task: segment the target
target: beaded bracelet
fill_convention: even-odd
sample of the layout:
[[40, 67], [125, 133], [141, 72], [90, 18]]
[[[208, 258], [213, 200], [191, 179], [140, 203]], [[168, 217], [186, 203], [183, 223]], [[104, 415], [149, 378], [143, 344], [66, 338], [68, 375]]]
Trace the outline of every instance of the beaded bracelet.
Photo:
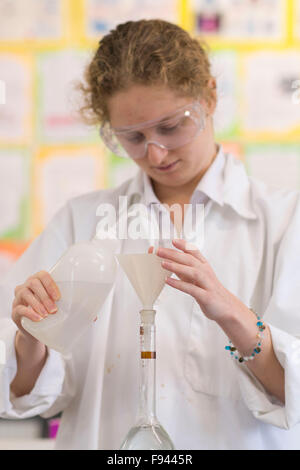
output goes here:
[[249, 356], [240, 356], [240, 357], [236, 354], [237, 348], [234, 347], [231, 340], [229, 340], [229, 346], [225, 346], [225, 350], [226, 350], [230, 351], [230, 355], [235, 358], [238, 362], [242, 363], [245, 361], [249, 361], [254, 359], [256, 355], [260, 353], [261, 351], [261, 341], [264, 336], [265, 325], [261, 319], [257, 314], [251, 307], [250, 309], [256, 316], [258, 321], [257, 321], [256, 325], [258, 326], [258, 330], [259, 330], [256, 336], [258, 339], [257, 343], [254, 349], [252, 354]]

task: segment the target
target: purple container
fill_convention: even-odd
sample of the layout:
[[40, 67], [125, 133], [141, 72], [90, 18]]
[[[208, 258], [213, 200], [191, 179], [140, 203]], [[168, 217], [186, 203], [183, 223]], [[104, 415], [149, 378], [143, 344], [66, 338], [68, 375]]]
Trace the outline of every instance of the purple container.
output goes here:
[[57, 434], [60, 422], [60, 418], [54, 418], [56, 419], [51, 419], [48, 424], [48, 437], [52, 439], [55, 439]]

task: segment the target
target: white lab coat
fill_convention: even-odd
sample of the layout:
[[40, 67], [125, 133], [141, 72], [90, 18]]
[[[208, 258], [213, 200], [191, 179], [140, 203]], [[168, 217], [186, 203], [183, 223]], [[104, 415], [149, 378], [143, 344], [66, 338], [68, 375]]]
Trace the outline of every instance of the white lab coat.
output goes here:
[[[217, 324], [205, 317], [192, 297], [167, 285], [161, 293], [157, 306], [157, 416], [172, 439], [176, 449], [300, 449], [300, 331], [300, 216], [299, 193], [281, 190], [271, 191], [262, 183], [248, 177], [243, 164], [230, 155], [224, 155], [221, 147], [218, 156], [200, 182], [193, 196], [192, 202], [205, 201], [205, 239], [202, 251], [224, 286], [259, 313], [270, 327], [275, 354], [285, 370], [285, 406], [269, 394], [246, 366], [231, 358], [224, 348], [228, 343], [227, 337]], [[109, 202], [118, 206], [119, 195], [127, 195], [131, 201], [151, 204], [156, 198], [146, 176], [140, 171], [137, 176], [115, 189], [95, 191], [72, 199], [59, 210], [41, 234], [14, 265], [2, 283], [0, 292], [1, 304], [0, 337], [7, 344], [7, 361], [0, 374], [0, 416], [7, 418], [25, 418], [40, 414], [46, 418], [63, 411], [62, 420], [56, 443], [56, 449], [118, 449], [126, 433], [135, 421], [138, 401], [139, 339], [139, 312], [141, 305], [122, 269], [118, 271], [116, 283], [99, 316], [79, 342], [71, 360], [50, 349], [46, 363], [30, 394], [19, 398], [10, 395], [9, 386], [16, 372], [16, 361], [14, 347], [15, 325], [10, 318], [14, 287], [39, 270], [49, 270], [71, 243], [94, 238], [98, 218], [95, 214], [100, 203]], [[146, 252], [150, 242], [123, 240], [122, 252]]]

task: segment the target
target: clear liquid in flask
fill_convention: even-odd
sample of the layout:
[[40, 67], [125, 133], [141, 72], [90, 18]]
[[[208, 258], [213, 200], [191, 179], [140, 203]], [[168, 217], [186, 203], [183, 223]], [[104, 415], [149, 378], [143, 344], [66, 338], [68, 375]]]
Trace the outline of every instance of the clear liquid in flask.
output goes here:
[[65, 354], [69, 354], [76, 340], [91, 323], [98, 313], [107, 297], [114, 283], [98, 283], [78, 281], [71, 282], [69, 281], [64, 282], [56, 281], [62, 297], [56, 303], [58, 310], [55, 314], [50, 314], [44, 319], [39, 322], [34, 322], [24, 317], [22, 319], [22, 326], [32, 335], [47, 346]]
[[174, 447], [167, 433], [162, 426], [157, 423], [152, 425], [148, 424], [132, 427], [121, 446], [120, 450], [173, 450]]

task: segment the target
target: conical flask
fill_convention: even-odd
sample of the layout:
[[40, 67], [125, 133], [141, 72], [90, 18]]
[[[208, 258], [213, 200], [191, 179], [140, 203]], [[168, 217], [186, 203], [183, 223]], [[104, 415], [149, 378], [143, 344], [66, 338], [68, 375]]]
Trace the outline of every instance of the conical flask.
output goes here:
[[118, 261], [128, 277], [143, 305], [143, 309], [140, 312], [141, 321], [140, 328], [140, 390], [138, 416], [135, 425], [130, 429], [121, 446], [120, 450], [171, 450], [175, 448], [168, 434], [158, 420], [156, 414], [156, 343], [155, 316], [156, 312], [153, 308], [154, 303], [164, 286], [165, 279], [169, 273], [161, 267], [161, 261], [153, 254], [127, 254], [117, 256]]
[[117, 266], [115, 255], [118, 250], [119, 245], [117, 240], [107, 239], [100, 240], [96, 238], [87, 242], [76, 243], [69, 248], [49, 271], [49, 273], [59, 288], [61, 295], [60, 299], [56, 302], [58, 310], [55, 314], [51, 314], [39, 322], [34, 322], [24, 316], [21, 320], [23, 328], [42, 343], [66, 356], [70, 356], [75, 343], [92, 323], [105, 301], [114, 283]]

